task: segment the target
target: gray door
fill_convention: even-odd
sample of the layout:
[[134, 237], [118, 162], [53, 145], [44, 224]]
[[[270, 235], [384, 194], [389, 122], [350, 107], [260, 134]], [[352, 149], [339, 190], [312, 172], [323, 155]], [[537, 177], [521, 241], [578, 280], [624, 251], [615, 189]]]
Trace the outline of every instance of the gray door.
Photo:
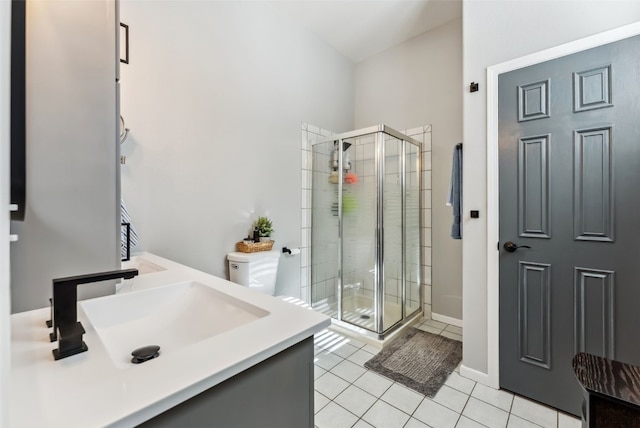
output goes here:
[[[571, 368], [571, 358], [579, 351], [640, 365], [640, 261], [638, 248], [640, 243], [640, 37], [635, 37], [501, 75], [499, 81], [500, 267], [500, 387], [577, 415], [579, 415], [582, 397]], [[510, 252], [503, 247], [506, 241], [529, 247]]]

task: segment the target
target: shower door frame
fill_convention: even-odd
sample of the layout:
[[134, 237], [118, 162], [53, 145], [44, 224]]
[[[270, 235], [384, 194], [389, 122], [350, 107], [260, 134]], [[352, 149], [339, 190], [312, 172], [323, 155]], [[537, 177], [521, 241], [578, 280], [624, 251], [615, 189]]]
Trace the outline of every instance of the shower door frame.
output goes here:
[[[402, 239], [401, 243], [402, 253], [402, 269], [401, 318], [385, 330], [384, 325], [385, 282], [384, 277], [384, 236], [384, 188], [385, 168], [384, 164], [385, 156], [384, 134], [417, 147], [416, 170], [419, 196], [418, 211], [419, 220], [418, 225], [418, 233], [422, 233], [422, 219], [421, 210], [423, 205], [422, 184], [422, 144], [416, 140], [388, 126], [382, 124], [339, 134], [316, 141], [311, 145], [339, 142], [338, 148], [343, 148], [344, 140], [375, 134], [375, 146], [376, 210], [376, 245], [374, 291], [374, 318], [375, 332], [351, 323], [342, 319], [343, 281], [343, 203], [342, 199], [344, 178], [343, 161], [343, 150], [338, 150], [338, 239], [337, 243], [338, 271], [337, 291], [338, 301], [337, 318], [332, 318], [332, 322], [339, 326], [373, 338], [381, 340], [404, 325], [408, 324], [422, 314], [423, 306], [423, 293], [421, 261], [422, 253], [422, 239], [419, 239], [417, 273], [416, 280], [418, 287], [418, 309], [407, 315], [406, 244], [406, 144], [402, 144], [400, 156], [401, 160], [401, 183]], [[313, 252], [313, 242], [310, 248]], [[312, 263], [311, 270], [315, 269]]]

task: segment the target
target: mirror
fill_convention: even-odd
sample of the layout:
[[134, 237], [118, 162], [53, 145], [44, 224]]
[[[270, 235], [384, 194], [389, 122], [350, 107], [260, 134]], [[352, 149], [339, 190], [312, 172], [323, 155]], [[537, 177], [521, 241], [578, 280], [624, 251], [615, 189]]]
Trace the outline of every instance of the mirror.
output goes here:
[[17, 210], [11, 212], [11, 219], [20, 221], [24, 220], [26, 208], [26, 0], [12, 0], [11, 25], [11, 117], [10, 121], [11, 127], [10, 135], [11, 143], [11, 203], [17, 205]]

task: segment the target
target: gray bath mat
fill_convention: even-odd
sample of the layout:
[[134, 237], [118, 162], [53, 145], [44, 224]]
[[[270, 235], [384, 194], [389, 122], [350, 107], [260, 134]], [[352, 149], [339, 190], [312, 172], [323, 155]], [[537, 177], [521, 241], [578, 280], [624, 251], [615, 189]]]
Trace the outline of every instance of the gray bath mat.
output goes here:
[[462, 359], [462, 343], [439, 335], [435, 335], [409, 326], [405, 335], [396, 339], [373, 358], [365, 363], [365, 367], [421, 393], [432, 399], [444, 383], [451, 372], [453, 372]]

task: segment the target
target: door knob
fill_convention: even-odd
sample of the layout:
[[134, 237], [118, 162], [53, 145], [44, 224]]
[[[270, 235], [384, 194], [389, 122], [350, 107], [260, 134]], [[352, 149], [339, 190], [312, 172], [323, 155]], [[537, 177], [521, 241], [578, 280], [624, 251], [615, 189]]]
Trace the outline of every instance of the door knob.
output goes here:
[[508, 252], [514, 252], [519, 248], [526, 248], [530, 249], [532, 247], [525, 245], [519, 246], [516, 244], [510, 241], [506, 241], [503, 246], [504, 249]]

